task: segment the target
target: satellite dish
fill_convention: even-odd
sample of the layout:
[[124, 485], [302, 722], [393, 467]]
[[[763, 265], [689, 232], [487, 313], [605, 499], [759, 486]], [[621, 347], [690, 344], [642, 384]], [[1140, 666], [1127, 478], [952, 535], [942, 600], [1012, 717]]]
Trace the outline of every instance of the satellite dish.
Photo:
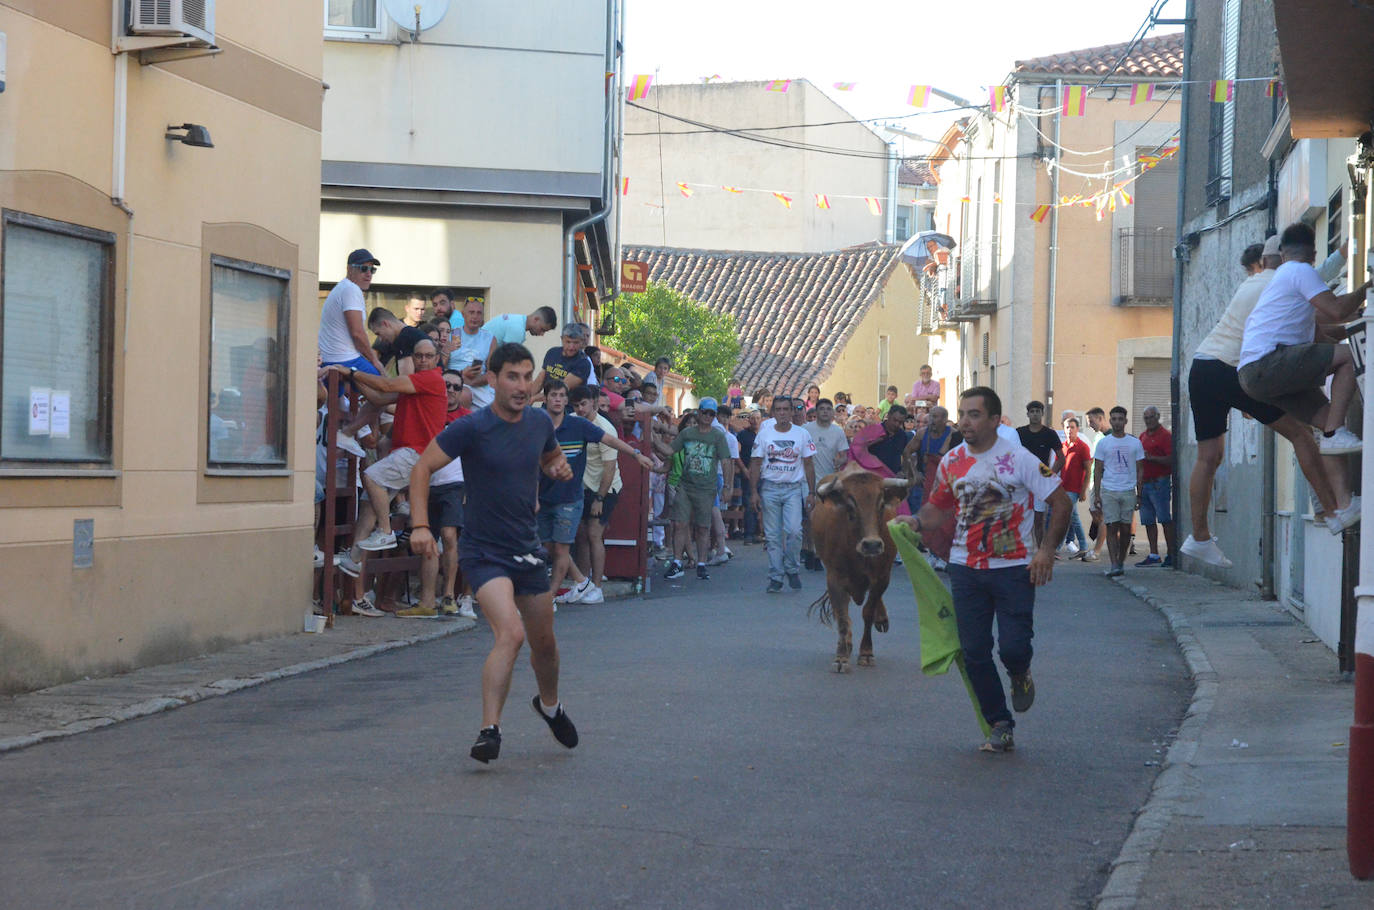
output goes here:
[[388, 16], [403, 29], [414, 34], [431, 28], [440, 22], [446, 13], [449, 5], [448, 0], [383, 0], [383, 6]]

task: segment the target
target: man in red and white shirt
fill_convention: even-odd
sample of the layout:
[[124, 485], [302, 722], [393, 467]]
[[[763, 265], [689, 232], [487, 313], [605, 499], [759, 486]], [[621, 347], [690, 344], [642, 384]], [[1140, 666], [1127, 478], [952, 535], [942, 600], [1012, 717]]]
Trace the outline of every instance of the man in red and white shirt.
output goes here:
[[[1051, 580], [1056, 544], [1064, 539], [1070, 504], [1057, 475], [1022, 446], [998, 436], [1002, 402], [991, 388], [974, 386], [960, 395], [958, 428], [965, 441], [948, 452], [940, 462], [931, 494], [916, 517], [898, 517], [918, 530], [939, 527], [953, 514], [956, 529], [947, 567], [967, 672], [981, 711], [992, 732], [982, 749], [998, 753], [1014, 749], [1012, 733], [1014, 723], [992, 653], [994, 618], [997, 624], [999, 656], [1012, 681], [1012, 708], [1021, 713], [1031, 708], [1036, 690], [1030, 672], [1035, 587]], [[1047, 531], [1032, 557], [1034, 500], [1047, 501], [1050, 511]]]

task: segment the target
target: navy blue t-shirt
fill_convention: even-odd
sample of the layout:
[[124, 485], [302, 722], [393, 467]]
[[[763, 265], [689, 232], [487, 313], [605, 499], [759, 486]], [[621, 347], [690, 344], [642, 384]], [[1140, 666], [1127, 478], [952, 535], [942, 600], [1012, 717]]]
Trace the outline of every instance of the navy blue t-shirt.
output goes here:
[[588, 443], [600, 443], [604, 436], [604, 431], [595, 424], [576, 415], [566, 413], [561, 423], [556, 429], [556, 439], [573, 472], [572, 480], [564, 482], [558, 482], [540, 473], [539, 500], [541, 504], [554, 505], [583, 500], [583, 477], [586, 465]]
[[566, 382], [568, 377], [572, 376], [581, 380], [583, 384], [587, 384], [591, 375], [591, 362], [588, 356], [580, 351], [571, 358], [566, 358], [561, 347], [555, 347], [546, 352], [543, 363], [543, 368], [546, 375], [546, 380], [555, 379]]
[[519, 421], [512, 423], [502, 419], [485, 406], [466, 418], [452, 422], [435, 438], [438, 445], [449, 457], [462, 458], [466, 489], [465, 520], [459, 552], [470, 552], [469, 544], [497, 554], [516, 555], [532, 552], [540, 546], [535, 511], [543, 455], [558, 448], [551, 417], [541, 409], [525, 408]]

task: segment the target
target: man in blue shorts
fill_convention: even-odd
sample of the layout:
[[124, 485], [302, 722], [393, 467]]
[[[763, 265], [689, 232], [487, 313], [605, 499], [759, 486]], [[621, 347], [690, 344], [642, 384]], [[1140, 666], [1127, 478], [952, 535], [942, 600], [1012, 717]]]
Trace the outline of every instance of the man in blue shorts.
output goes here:
[[466, 522], [460, 540], [460, 566], [493, 630], [494, 643], [482, 671], [482, 727], [469, 755], [484, 764], [500, 756], [500, 720], [518, 653], [527, 638], [538, 690], [531, 705], [561, 744], [570, 749], [578, 745], [578, 733], [558, 698], [559, 654], [553, 628], [553, 606], [544, 554], [540, 548], [536, 512], [540, 473], [562, 483], [573, 479], [573, 473], [558, 444], [552, 420], [544, 411], [528, 408], [534, 368], [533, 355], [520, 344], [500, 345], [489, 359], [487, 378], [494, 394], [492, 404], [446, 427], [426, 448], [411, 473], [412, 551], [432, 559], [438, 551], [429, 527], [428, 496], [431, 475], [454, 458], [462, 457], [467, 495], [465, 511], [475, 519]]

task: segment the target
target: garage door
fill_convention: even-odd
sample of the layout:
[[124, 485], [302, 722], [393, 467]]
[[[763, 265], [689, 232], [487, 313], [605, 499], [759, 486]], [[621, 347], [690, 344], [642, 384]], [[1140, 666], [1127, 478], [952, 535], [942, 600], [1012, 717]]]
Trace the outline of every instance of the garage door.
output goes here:
[[1170, 403], [1170, 360], [1166, 358], [1135, 358], [1133, 366], [1133, 395], [1129, 426], [1129, 432], [1139, 436], [1145, 429], [1142, 413], [1146, 406], [1153, 405], [1159, 409], [1162, 423], [1172, 432], [1174, 428]]

